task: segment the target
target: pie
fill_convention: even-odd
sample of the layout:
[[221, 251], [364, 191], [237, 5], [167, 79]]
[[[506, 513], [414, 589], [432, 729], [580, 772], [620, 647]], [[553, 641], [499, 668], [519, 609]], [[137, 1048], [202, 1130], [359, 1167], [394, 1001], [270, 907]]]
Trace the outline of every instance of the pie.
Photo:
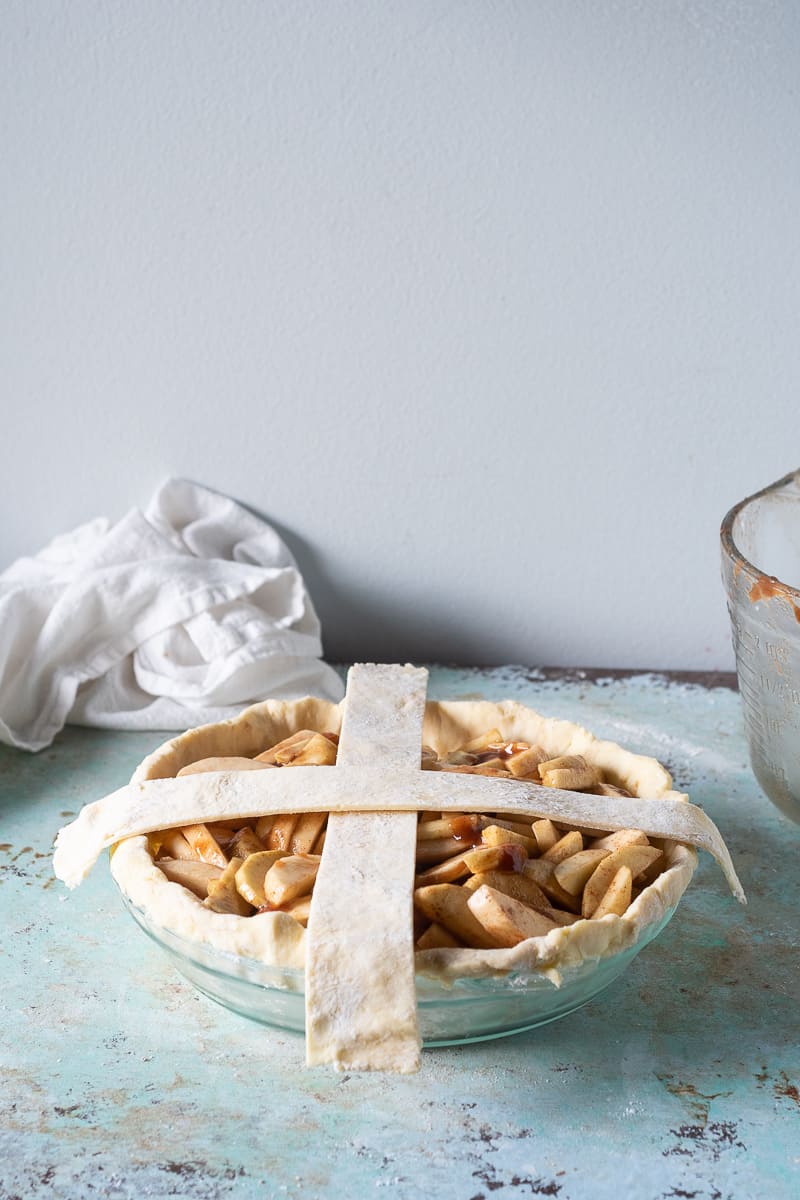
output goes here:
[[744, 898], [723, 843], [712, 823], [679, 792], [660, 763], [593, 736], [570, 722], [548, 719], [515, 702], [425, 702], [426, 672], [411, 667], [353, 667], [341, 706], [317, 699], [257, 703], [234, 720], [194, 729], [165, 743], [140, 764], [129, 786], [85, 809], [57, 840], [56, 872], [74, 886], [104, 845], [113, 843], [111, 871], [124, 894], [156, 924], [181, 937], [266, 964], [306, 970], [308, 1063], [331, 1062], [340, 1069], [414, 1070], [419, 1062], [414, 975], [441, 979], [529, 972], [545, 973], [557, 986], [563, 973], [631, 947], [676, 904], [692, 877], [699, 845], [715, 854], [740, 900]]

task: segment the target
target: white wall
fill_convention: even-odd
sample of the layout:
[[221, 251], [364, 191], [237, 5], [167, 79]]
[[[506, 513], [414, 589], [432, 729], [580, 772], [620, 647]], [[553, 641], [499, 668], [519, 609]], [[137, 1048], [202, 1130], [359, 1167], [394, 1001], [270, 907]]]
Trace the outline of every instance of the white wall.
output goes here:
[[492, 2], [309, 0], [5, 0], [0, 13], [0, 113], [2, 117], [2, 431], [0, 435], [0, 565], [95, 513], [119, 515], [169, 474], [182, 474], [236, 495], [286, 531], [315, 594], [332, 656], [715, 668], [732, 664], [716, 547], [719, 520], [732, 502], [800, 464], [798, 64], [800, 60], [800, 7], [791, 0], [544, 0]]

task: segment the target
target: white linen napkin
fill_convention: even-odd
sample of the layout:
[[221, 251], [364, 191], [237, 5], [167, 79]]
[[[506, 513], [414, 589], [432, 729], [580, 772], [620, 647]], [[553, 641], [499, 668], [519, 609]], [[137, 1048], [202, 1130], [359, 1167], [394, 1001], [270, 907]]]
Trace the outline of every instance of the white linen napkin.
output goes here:
[[55, 539], [33, 558], [21, 558], [0, 575], [0, 741], [32, 751], [47, 747], [66, 722], [120, 729], [180, 729], [233, 716], [245, 704], [267, 697], [292, 698], [310, 694], [338, 701], [344, 690], [337, 673], [321, 660], [320, 625], [304, 582], [288, 549], [272, 527], [231, 499], [185, 480], [170, 479], [157, 491], [145, 512], [135, 508], [115, 524], [101, 517]]

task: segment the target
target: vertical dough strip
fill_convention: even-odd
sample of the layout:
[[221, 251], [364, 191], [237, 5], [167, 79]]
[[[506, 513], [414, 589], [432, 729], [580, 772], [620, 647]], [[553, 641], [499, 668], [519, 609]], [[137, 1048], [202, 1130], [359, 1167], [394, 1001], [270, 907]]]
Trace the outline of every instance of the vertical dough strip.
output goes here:
[[[411, 1073], [419, 1068], [421, 1044], [418, 1030], [413, 941], [413, 889], [417, 824], [416, 812], [331, 812], [323, 856], [313, 895], [306, 942], [306, 1049], [308, 1065], [331, 1063], [339, 1070], [390, 1070]], [[409, 667], [358, 664], [350, 670], [336, 767], [363, 767], [380, 762], [387, 781], [419, 766], [428, 671]]]

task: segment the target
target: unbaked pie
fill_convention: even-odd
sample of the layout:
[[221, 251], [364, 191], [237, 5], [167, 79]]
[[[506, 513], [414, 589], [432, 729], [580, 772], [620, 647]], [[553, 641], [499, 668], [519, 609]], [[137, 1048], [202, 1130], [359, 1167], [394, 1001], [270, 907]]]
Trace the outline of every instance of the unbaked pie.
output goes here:
[[192, 730], [164, 744], [141, 764], [128, 787], [87, 808], [58, 838], [55, 871], [74, 886], [104, 845], [113, 844], [111, 871], [126, 897], [152, 920], [180, 937], [275, 966], [306, 969], [306, 1032], [309, 1063], [332, 1062], [339, 1068], [414, 1070], [419, 1060], [414, 974], [446, 980], [524, 972], [546, 973], [556, 986], [562, 973], [629, 948], [678, 903], [696, 865], [695, 845], [714, 853], [740, 899], [744, 898], [723, 843], [710, 820], [671, 787], [670, 775], [657, 762], [598, 739], [571, 722], [548, 719], [514, 702], [425, 702], [426, 673], [411, 667], [353, 667], [343, 703], [264, 701], [232, 721]]

